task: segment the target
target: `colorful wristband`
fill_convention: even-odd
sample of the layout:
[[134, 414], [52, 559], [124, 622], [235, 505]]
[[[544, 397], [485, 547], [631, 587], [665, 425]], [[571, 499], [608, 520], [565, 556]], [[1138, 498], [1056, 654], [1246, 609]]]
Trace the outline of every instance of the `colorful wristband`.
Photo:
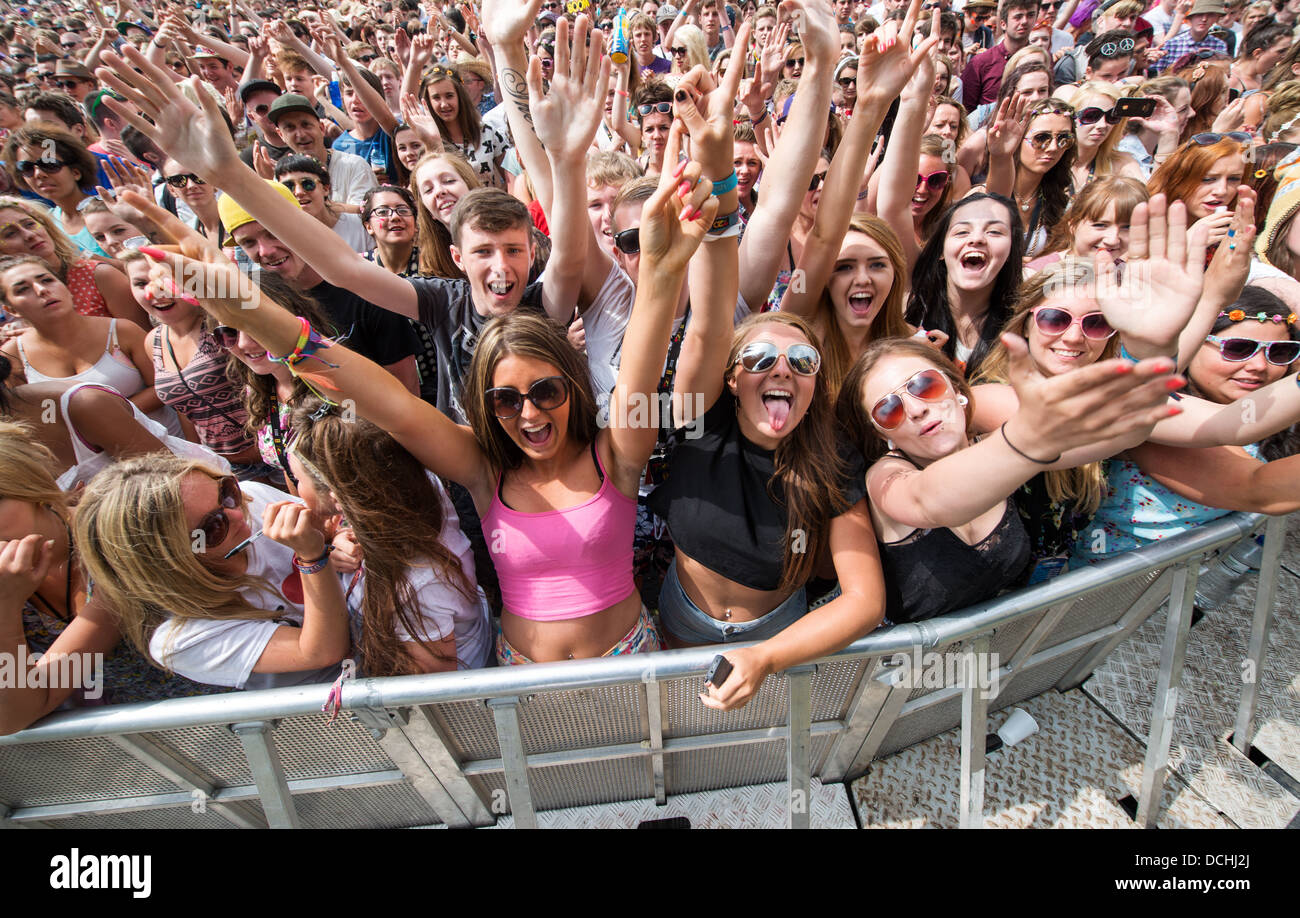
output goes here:
[[720, 196], [735, 189], [738, 184], [738, 177], [734, 170], [725, 180], [713, 181], [712, 194], [716, 196]]
[[739, 226], [740, 220], [740, 210], [738, 208], [728, 214], [722, 215], [716, 218], [709, 227], [708, 234], [712, 236], [735, 235], [735, 233], [729, 233], [729, 231]]
[[319, 558], [313, 561], [306, 562], [301, 559], [295, 554], [293, 558], [293, 564], [296, 570], [301, 574], [312, 574], [317, 573], [323, 570], [327, 567], [330, 555], [336, 546], [331, 545], [327, 545], [324, 554]]

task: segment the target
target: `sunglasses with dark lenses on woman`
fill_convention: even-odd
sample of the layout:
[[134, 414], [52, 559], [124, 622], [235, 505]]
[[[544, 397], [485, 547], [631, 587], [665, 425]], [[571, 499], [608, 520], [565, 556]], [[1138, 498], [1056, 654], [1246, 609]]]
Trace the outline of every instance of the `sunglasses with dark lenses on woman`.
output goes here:
[[303, 178], [299, 180], [291, 179], [280, 179], [281, 184], [285, 185], [291, 192], [297, 192], [299, 184], [305, 193], [310, 193], [315, 191], [319, 184], [317, 180], [310, 178]]
[[1045, 306], [1036, 308], [1032, 312], [1035, 324], [1042, 333], [1055, 336], [1065, 334], [1071, 326], [1078, 322], [1084, 337], [1094, 340], [1106, 340], [1117, 332], [1106, 320], [1102, 312], [1091, 312], [1077, 318], [1066, 310]]
[[[907, 382], [898, 388], [903, 389], [912, 397], [926, 401], [938, 401], [949, 395], [949, 383], [947, 377], [938, 369], [927, 369], [914, 374]], [[901, 425], [906, 415], [906, 407], [897, 389], [876, 402], [871, 411], [870, 415], [874, 423], [882, 430], [892, 430]]]
[[177, 189], [182, 189], [191, 184], [198, 185], [202, 185], [206, 184], [203, 180], [196, 175], [191, 173], [184, 173], [165, 177], [165, 181], [170, 186]]
[[[747, 345], [741, 352], [736, 362], [748, 373], [763, 373], [774, 367], [783, 352], [775, 343], [760, 341]], [[785, 349], [784, 354], [791, 370], [799, 375], [808, 376], [815, 376], [820, 369], [821, 357], [816, 348], [806, 344], [792, 344]]]
[[653, 112], [670, 115], [672, 114], [672, 102], [660, 102], [658, 103], [642, 104], [637, 107], [638, 113], [642, 118]]
[[1198, 145], [1206, 146], [1215, 144], [1226, 138], [1245, 144], [1252, 143], [1253, 139], [1250, 134], [1238, 131], [1223, 133], [1210, 132], [1200, 133], [1192, 136], [1191, 140]]
[[498, 387], [487, 390], [486, 395], [489, 408], [495, 417], [502, 420], [513, 419], [522, 412], [525, 399], [531, 401], [537, 409], [547, 411], [557, 409], [568, 400], [568, 387], [565, 378], [561, 376], [553, 376], [538, 380], [531, 385], [527, 393], [521, 393], [513, 387]]
[[1076, 115], [1077, 122], [1082, 125], [1090, 125], [1095, 124], [1103, 119], [1109, 124], [1117, 124], [1123, 116], [1117, 115], [1114, 108], [1108, 110], [1093, 106], [1080, 109]]
[[67, 163], [56, 160], [21, 160], [16, 163], [16, 170], [23, 176], [31, 176], [38, 170], [44, 174], [49, 175], [56, 174], [66, 167]]
[[799, 58], [790, 58], [785, 61], [785, 66], [788, 68], [793, 68], [798, 67], [802, 68], [805, 64], [806, 58], [801, 57]]
[[1061, 132], [1054, 134], [1050, 132], [1042, 131], [1025, 138], [1032, 148], [1037, 151], [1046, 151], [1051, 148], [1066, 150], [1072, 147], [1075, 142], [1075, 135], [1070, 132]]
[[916, 185], [918, 189], [923, 185], [932, 191], [938, 192], [944, 189], [947, 185], [951, 177], [949, 173], [945, 170], [941, 170], [926, 175], [922, 175], [918, 173]]
[[219, 506], [203, 517], [194, 531], [202, 533], [205, 548], [210, 549], [221, 545], [228, 537], [230, 530], [230, 521], [225, 511], [237, 509], [242, 501], [237, 479], [233, 476], [226, 476], [218, 480], [219, 494]]
[[218, 346], [226, 350], [234, 348], [237, 342], [239, 333], [238, 329], [231, 327], [218, 325], [212, 331], [212, 335]]
[[1247, 338], [1226, 338], [1213, 335], [1208, 335], [1206, 341], [1216, 345], [1223, 359], [1230, 362], [1244, 362], [1253, 358], [1262, 349], [1267, 361], [1276, 366], [1288, 366], [1300, 356], [1300, 341], [1263, 341]]

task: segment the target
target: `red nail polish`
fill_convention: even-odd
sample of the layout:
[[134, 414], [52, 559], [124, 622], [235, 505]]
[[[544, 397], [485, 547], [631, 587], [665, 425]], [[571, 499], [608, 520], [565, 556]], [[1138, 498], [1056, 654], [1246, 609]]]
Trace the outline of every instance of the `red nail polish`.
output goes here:
[[679, 183], [678, 190], [679, 195], [684, 196], [690, 192], [692, 186], [689, 182], [685, 180]]
[[1174, 378], [1176, 379], [1168, 379], [1165, 384], [1166, 388], [1170, 391], [1174, 391], [1182, 388], [1184, 384], [1183, 380]]
[[166, 253], [159, 249], [148, 246], [140, 246], [138, 251], [155, 260], [160, 261], [165, 260]]
[[688, 164], [688, 160], [680, 161], [673, 172], [673, 177], [678, 179], [682, 175]]

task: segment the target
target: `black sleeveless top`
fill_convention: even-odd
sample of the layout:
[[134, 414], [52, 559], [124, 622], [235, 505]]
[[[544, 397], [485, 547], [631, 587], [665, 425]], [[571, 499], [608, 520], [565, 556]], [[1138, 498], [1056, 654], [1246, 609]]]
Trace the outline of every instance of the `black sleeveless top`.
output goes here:
[[967, 545], [949, 528], [916, 530], [898, 542], [878, 541], [886, 588], [886, 617], [894, 623], [919, 621], [954, 612], [1024, 585], [1033, 567], [1029, 539], [1013, 501], [1007, 499], [1001, 520], [991, 533], [975, 545]]

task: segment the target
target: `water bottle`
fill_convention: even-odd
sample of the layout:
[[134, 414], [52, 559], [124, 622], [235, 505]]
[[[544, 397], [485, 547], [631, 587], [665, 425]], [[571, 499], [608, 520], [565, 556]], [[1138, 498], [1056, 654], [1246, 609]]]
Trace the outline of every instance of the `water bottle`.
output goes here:
[[1195, 604], [1201, 611], [1210, 611], [1217, 608], [1242, 585], [1251, 573], [1259, 570], [1262, 558], [1263, 534], [1243, 539], [1226, 552], [1203, 567], [1198, 577]]
[[628, 42], [626, 26], [626, 11], [620, 7], [615, 21], [611, 43], [610, 57], [612, 62], [620, 65], [626, 63], [628, 59]]

